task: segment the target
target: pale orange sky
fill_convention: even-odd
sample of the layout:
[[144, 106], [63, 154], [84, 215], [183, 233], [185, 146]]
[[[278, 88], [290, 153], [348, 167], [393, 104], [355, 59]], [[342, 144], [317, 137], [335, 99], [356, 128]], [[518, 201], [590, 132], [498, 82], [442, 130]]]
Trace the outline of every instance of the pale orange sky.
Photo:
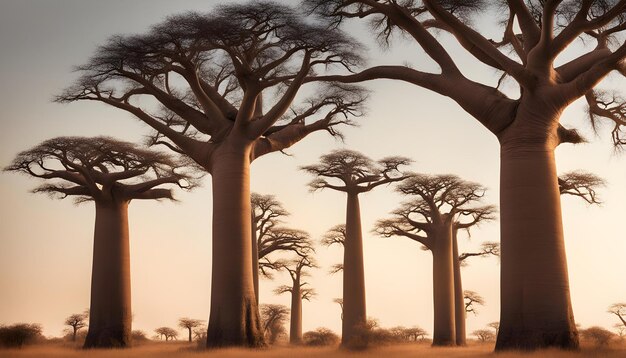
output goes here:
[[[137, 142], [150, 130], [129, 115], [97, 103], [53, 104], [50, 99], [73, 80], [72, 66], [83, 63], [110, 34], [141, 32], [169, 14], [190, 10], [206, 11], [218, 1], [166, 1], [7, 0], [0, 2], [0, 106], [0, 166], [6, 166], [17, 153], [51, 137], [62, 135], [110, 135]], [[277, 153], [257, 160], [253, 165], [252, 190], [277, 196], [292, 214], [286, 225], [307, 231], [318, 241], [327, 229], [345, 220], [345, 198], [338, 192], [309, 193], [306, 184], [311, 178], [297, 169], [333, 149], [344, 147], [358, 150], [375, 159], [392, 154], [414, 158], [413, 170], [429, 173], [452, 173], [490, 187], [485, 203], [498, 204], [499, 149], [496, 139], [449, 99], [400, 82], [378, 81], [365, 85], [373, 90], [367, 117], [359, 119], [360, 127], [343, 130], [347, 138], [344, 144], [318, 132], [289, 150], [291, 158]], [[1, 173], [0, 186], [0, 325], [18, 322], [41, 322], [47, 335], [61, 335], [64, 317], [88, 308], [94, 209], [89, 203], [77, 207], [69, 200], [60, 201], [28, 193], [39, 182], [24, 176]], [[133, 328], [145, 330], [151, 337], [156, 326], [174, 326], [180, 316], [208, 319], [210, 283], [211, 181], [206, 176], [203, 187], [191, 193], [177, 193], [178, 203], [132, 202], [130, 210]], [[609, 186], [601, 191], [603, 207], [591, 207], [571, 197], [562, 201], [573, 305], [577, 324], [610, 327], [618, 321], [605, 312], [609, 304], [626, 300], [626, 268], [622, 260], [626, 252], [622, 222], [626, 207], [626, 156], [613, 153], [607, 127], [595, 136], [586, 121], [583, 103], [578, 101], [567, 110], [561, 123], [579, 128], [591, 143], [557, 149], [558, 172], [581, 168], [606, 178]], [[420, 250], [418, 244], [402, 238], [382, 239], [369, 233], [375, 220], [385, 217], [403, 199], [385, 186], [361, 197], [368, 315], [379, 319], [383, 326], [418, 325], [432, 333], [431, 253]], [[321, 269], [313, 272], [310, 280], [319, 295], [303, 306], [304, 331], [324, 326], [340, 332], [340, 309], [332, 300], [341, 294], [341, 277], [327, 275], [328, 268], [341, 260], [340, 248], [317, 248]], [[499, 264], [495, 258], [473, 260], [463, 271], [465, 289], [476, 291], [487, 300], [477, 316], [468, 315], [468, 333], [499, 319]], [[365, 26], [352, 24], [347, 29], [371, 47], [371, 63], [410, 63], [418, 69], [433, 69], [433, 64], [419, 60], [421, 51], [410, 42], [397, 40], [390, 53], [383, 56]], [[493, 86], [499, 76], [451, 46], [466, 75]], [[493, 221], [473, 231], [471, 240], [461, 239], [461, 252], [478, 247], [481, 241], [499, 241], [499, 224]], [[274, 281], [261, 280], [261, 303], [289, 303], [288, 295], [274, 296], [272, 289], [288, 282], [287, 276], [277, 275]], [[477, 20], [478, 26], [492, 32], [490, 13]], [[609, 85], [623, 87], [624, 82], [613, 79]]]

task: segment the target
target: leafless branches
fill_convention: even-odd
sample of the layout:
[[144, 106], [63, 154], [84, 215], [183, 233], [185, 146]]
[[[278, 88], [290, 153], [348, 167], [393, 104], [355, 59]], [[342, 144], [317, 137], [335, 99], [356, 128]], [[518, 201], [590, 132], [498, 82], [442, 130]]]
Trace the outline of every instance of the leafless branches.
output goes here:
[[460, 254], [458, 259], [462, 265], [467, 265], [466, 260], [470, 257], [482, 257], [493, 256], [500, 257], [500, 244], [497, 242], [483, 242], [481, 246], [480, 250], [476, 252], [469, 252]]
[[584, 200], [589, 204], [601, 204], [596, 192], [597, 189], [606, 185], [606, 181], [592, 173], [580, 171], [571, 171], [573, 172], [568, 172], [558, 177], [559, 190], [562, 195], [566, 194], [582, 198]]
[[464, 297], [465, 303], [465, 311], [469, 313], [477, 314], [476, 305], [485, 306], [485, 302], [482, 296], [473, 291], [467, 290], [466, 290], [462, 292]]
[[378, 186], [404, 180], [409, 176], [401, 171], [400, 167], [408, 165], [413, 161], [404, 157], [388, 157], [375, 162], [359, 152], [343, 149], [345, 150], [335, 150], [328, 154], [322, 156], [318, 164], [300, 167], [302, 170], [317, 177], [309, 185], [312, 191], [319, 190], [327, 188], [340, 191], [358, 193], [367, 192]]
[[147, 199], [173, 199], [171, 189], [162, 188], [166, 185], [175, 185], [182, 189], [189, 190], [196, 186], [198, 177], [194, 177], [194, 168], [190, 163], [160, 152], [141, 148], [133, 144], [106, 137], [87, 138], [83, 137], [57, 137], [46, 141], [29, 150], [19, 153], [12, 163], [3, 170], [23, 173], [45, 180], [50, 180], [51, 184], [44, 184], [32, 191], [39, 193], [45, 193], [55, 197], [64, 198], [70, 196], [76, 197], [76, 202], [89, 201]]

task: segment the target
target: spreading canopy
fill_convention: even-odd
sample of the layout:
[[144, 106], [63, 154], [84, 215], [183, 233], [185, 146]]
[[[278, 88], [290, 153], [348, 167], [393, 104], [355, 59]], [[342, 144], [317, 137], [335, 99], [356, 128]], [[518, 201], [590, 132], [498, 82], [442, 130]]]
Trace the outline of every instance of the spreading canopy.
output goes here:
[[74, 196], [77, 203], [92, 200], [98, 201], [116, 199], [126, 200], [139, 199], [173, 199], [171, 190], [162, 186], [170, 184], [187, 190], [196, 186], [196, 180], [193, 176], [193, 167], [187, 162], [157, 151], [145, 149], [131, 143], [124, 142], [108, 137], [58, 137], [47, 140], [31, 149], [21, 152], [5, 170], [27, 174], [51, 182], [35, 188], [32, 192], [49, 194], [50, 196], [62, 198]]
[[163, 144], [178, 152], [186, 154], [210, 172], [212, 152], [232, 134], [253, 142], [251, 160], [268, 153], [285, 149], [312, 132], [326, 131], [335, 136], [341, 136], [336, 127], [342, 124], [352, 124], [351, 117], [360, 116], [366, 96], [364, 89], [352, 85], [329, 83], [322, 84], [316, 93], [298, 104], [293, 103], [306, 78], [314, 77], [317, 69], [337, 65], [350, 70], [362, 62], [359, 43], [339, 30], [329, 30], [323, 25], [306, 19], [291, 8], [271, 1], [255, 1], [246, 3], [219, 6], [208, 14], [189, 12], [171, 16], [141, 35], [115, 35], [98, 49], [89, 61], [77, 68], [80, 78], [56, 98], [60, 102], [87, 100], [98, 101], [130, 113], [154, 129], [150, 144]]

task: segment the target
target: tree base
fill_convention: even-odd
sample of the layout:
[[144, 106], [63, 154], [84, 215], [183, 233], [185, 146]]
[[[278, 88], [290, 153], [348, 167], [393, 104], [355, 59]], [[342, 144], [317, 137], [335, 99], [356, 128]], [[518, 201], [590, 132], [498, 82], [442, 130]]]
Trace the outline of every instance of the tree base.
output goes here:
[[495, 347], [495, 351], [517, 350], [524, 350], [529, 351], [548, 348], [556, 348], [566, 350], [577, 350], [579, 347], [579, 339], [577, 330], [557, 332], [517, 331], [519, 330], [504, 332], [500, 329]]
[[[240, 347], [259, 348], [267, 346], [265, 342], [264, 335], [260, 327], [260, 323], [258, 319], [258, 314], [254, 312], [252, 302], [246, 302], [242, 313], [240, 322], [236, 322], [220, 319], [220, 312], [211, 312], [210, 320], [207, 332], [206, 348], [210, 349], [215, 348]], [[256, 301], [254, 301], [254, 309], [256, 309]]]
[[123, 330], [117, 330], [103, 329], [95, 330], [89, 329], [83, 348], [85, 349], [100, 348], [127, 348], [131, 346], [131, 336], [130, 331], [126, 332]]

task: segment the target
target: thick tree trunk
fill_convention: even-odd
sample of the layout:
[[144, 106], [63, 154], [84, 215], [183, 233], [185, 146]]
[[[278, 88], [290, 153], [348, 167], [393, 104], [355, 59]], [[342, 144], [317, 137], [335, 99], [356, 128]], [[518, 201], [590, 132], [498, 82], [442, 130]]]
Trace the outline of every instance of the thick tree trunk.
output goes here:
[[73, 336], [72, 341], [74, 342], [76, 341], [77, 331], [77, 330], [74, 326], [73, 331]]
[[294, 284], [292, 289], [291, 300], [291, 308], [290, 331], [290, 335], [289, 340], [290, 344], [294, 345], [298, 345], [302, 344], [302, 302], [300, 286], [300, 282], [299, 281]]
[[501, 261], [502, 265], [501, 284], [501, 317], [496, 350], [515, 349], [532, 349], [548, 347], [578, 348], [578, 339], [571, 304], [562, 226], [560, 201], [554, 156], [554, 144], [529, 141], [508, 142], [501, 139]]
[[188, 328], [188, 342], [192, 342], [192, 329], [190, 328]]
[[128, 347], [131, 343], [131, 324], [132, 320], [131, 309], [130, 263], [128, 217], [128, 203], [104, 203], [96, 202], [96, 213], [94, 239], [89, 326], [84, 348], [97, 348]]
[[452, 236], [452, 229], [450, 224], [442, 224], [440, 228], [433, 230], [434, 246], [432, 250], [433, 258], [433, 291], [434, 313], [433, 346], [453, 346], [456, 344], [455, 323], [454, 284], [454, 275], [452, 255], [453, 251]]
[[463, 289], [460, 265], [459, 257], [457, 229], [453, 229], [453, 251], [452, 255], [454, 274], [454, 295], [456, 342], [457, 346], [466, 346], [466, 315], [464, 301]]
[[346, 225], [346, 234], [344, 246], [343, 295], [343, 307], [342, 338], [341, 345], [345, 347], [350, 347], [354, 345], [360, 346], [367, 343], [362, 341], [363, 337], [363, 332], [366, 322], [366, 305], [364, 272], [363, 253], [362, 230], [361, 226], [359, 201], [357, 193], [347, 193], [347, 200]]
[[253, 276], [251, 238], [250, 171], [249, 149], [238, 149], [242, 146], [224, 144], [213, 153], [211, 165], [213, 201], [212, 275], [210, 315], [207, 336], [207, 347], [246, 346], [252, 347], [263, 346], [264, 342], [254, 290]]
[[[253, 218], [251, 221], [251, 238], [252, 260], [252, 271], [254, 290], [257, 306], [259, 303], [259, 266], [258, 247], [257, 228], [256, 223]], [[254, 215], [252, 212], [252, 219]]]

